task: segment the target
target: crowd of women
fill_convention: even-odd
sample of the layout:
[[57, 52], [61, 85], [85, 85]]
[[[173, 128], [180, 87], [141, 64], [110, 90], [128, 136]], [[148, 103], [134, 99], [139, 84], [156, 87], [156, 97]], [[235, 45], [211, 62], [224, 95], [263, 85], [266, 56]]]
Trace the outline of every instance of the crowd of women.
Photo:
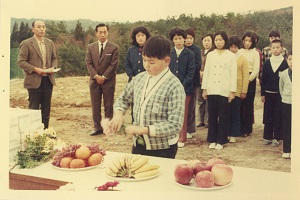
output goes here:
[[[254, 101], [257, 85], [259, 85], [264, 106], [264, 132], [263, 136], [265, 145], [278, 146], [283, 139], [283, 158], [290, 158], [291, 154], [291, 120], [290, 113], [285, 110], [291, 110], [291, 73], [292, 53], [282, 46], [279, 31], [271, 31], [269, 35], [270, 45], [261, 50], [255, 48], [259, 38], [254, 31], [246, 31], [241, 38], [234, 36], [229, 37], [225, 31], [204, 34], [201, 38], [203, 48], [202, 49], [194, 43], [196, 38], [195, 31], [191, 28], [185, 30], [177, 27], [170, 30], [169, 38], [173, 43], [171, 54], [170, 71], [179, 79], [183, 86], [186, 94], [184, 121], [182, 129], [179, 135], [178, 148], [184, 147], [187, 140], [193, 137], [197, 127], [208, 128], [207, 138], [208, 148], [222, 150], [225, 143], [237, 143], [237, 137], [246, 137], [251, 135], [253, 131], [254, 115]], [[147, 28], [142, 26], [135, 28], [132, 32], [132, 45], [127, 51], [125, 69], [130, 81], [138, 74], [144, 71], [142, 52], [144, 44], [151, 36]], [[280, 78], [281, 74], [288, 74], [289, 79]], [[285, 96], [289, 99], [284, 102]]]

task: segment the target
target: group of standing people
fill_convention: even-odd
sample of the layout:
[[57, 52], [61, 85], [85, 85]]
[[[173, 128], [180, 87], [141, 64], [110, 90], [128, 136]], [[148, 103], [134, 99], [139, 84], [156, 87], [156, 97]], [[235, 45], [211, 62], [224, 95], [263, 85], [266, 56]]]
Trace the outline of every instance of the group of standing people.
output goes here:
[[[89, 135], [94, 136], [103, 133], [101, 109], [103, 97], [104, 116], [111, 119], [110, 124], [112, 130], [119, 131], [123, 123], [123, 116], [127, 108], [132, 107], [132, 124], [125, 127], [125, 132], [133, 135], [133, 142], [132, 153], [164, 157], [175, 158], [178, 148], [184, 147], [187, 139], [192, 138], [197, 128], [203, 126], [208, 128], [207, 140], [211, 149], [222, 149], [224, 144], [228, 142], [236, 142], [236, 136], [249, 136], [252, 132], [252, 125], [254, 121], [254, 98], [256, 90], [256, 79], [259, 75], [261, 85], [262, 101], [265, 102], [264, 109], [264, 134], [265, 144], [278, 145], [280, 140], [284, 138], [284, 157], [290, 157], [290, 134], [291, 118], [286, 118], [291, 112], [291, 53], [287, 62], [285, 57], [287, 53], [286, 49], [282, 51], [282, 43], [276, 36], [269, 47], [260, 52], [255, 46], [258, 41], [257, 35], [252, 31], [246, 31], [241, 41], [236, 35], [229, 38], [226, 32], [220, 30], [214, 34], [207, 34], [202, 37], [203, 49], [194, 44], [195, 38], [195, 31], [191, 28], [184, 30], [177, 27], [170, 30], [168, 39], [162, 35], [152, 36], [144, 26], [134, 28], [131, 35], [132, 45], [128, 50], [126, 56], [125, 70], [129, 78], [127, 86], [114, 103], [114, 95], [116, 83], [116, 73], [119, 62], [119, 46], [108, 40], [109, 26], [105, 24], [98, 24], [95, 29], [97, 41], [88, 45], [85, 59], [90, 78], [89, 83], [93, 122], [95, 131]], [[46, 29], [44, 22], [38, 20], [32, 23], [33, 37], [23, 41], [20, 45], [20, 52], [17, 64], [23, 69], [25, 74], [24, 87], [28, 89], [30, 109], [41, 109], [43, 126], [48, 129], [50, 114], [52, 88], [55, 83], [54, 72], [45, 69], [58, 67], [57, 57], [54, 45], [52, 41], [44, 37]], [[281, 113], [285, 116], [283, 126], [278, 126], [282, 118]], [[273, 108], [281, 105], [282, 98], [282, 111]], [[200, 121], [196, 124], [196, 115], [197, 111]]]

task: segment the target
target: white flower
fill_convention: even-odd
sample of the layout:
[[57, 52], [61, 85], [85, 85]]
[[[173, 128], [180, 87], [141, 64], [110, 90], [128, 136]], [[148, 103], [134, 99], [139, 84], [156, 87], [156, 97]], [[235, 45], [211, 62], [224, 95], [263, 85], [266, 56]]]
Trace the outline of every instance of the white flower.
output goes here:
[[50, 127], [46, 129], [45, 128], [44, 133], [51, 137], [56, 138], [57, 135], [55, 130], [51, 127]]

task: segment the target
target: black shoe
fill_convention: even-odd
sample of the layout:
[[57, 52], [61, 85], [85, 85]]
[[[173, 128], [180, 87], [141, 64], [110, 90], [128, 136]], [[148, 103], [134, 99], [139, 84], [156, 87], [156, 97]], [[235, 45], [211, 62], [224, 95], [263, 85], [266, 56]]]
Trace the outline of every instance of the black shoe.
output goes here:
[[90, 136], [95, 136], [103, 133], [103, 130], [98, 130], [90, 134]]
[[201, 123], [201, 122], [197, 124], [197, 127], [201, 127], [205, 126], [205, 123]]

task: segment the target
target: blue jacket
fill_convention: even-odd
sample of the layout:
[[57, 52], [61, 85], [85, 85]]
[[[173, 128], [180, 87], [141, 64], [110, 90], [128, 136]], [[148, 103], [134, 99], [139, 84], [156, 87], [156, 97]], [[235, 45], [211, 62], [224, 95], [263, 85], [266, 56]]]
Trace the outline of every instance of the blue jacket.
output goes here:
[[193, 85], [194, 89], [196, 87], [200, 87], [200, 71], [202, 62], [201, 60], [201, 56], [200, 52], [201, 52], [200, 48], [196, 45], [192, 44], [194, 45], [192, 45], [188, 47], [187, 48], [193, 52], [195, 57], [195, 69], [193, 81]]
[[143, 63], [142, 52], [139, 52], [139, 47], [135, 46], [130, 46], [132, 47], [129, 47], [126, 55], [125, 68], [125, 70], [129, 78], [129, 82], [131, 80], [133, 76], [135, 76], [141, 72], [145, 71], [144, 66], [143, 68]]
[[171, 51], [171, 61], [169, 67], [172, 73], [179, 79], [183, 86], [185, 90], [185, 92], [187, 96], [191, 96], [193, 93], [193, 81], [195, 69], [195, 57], [193, 52], [186, 48], [184, 48], [178, 58], [177, 57], [175, 48], [173, 47]]

